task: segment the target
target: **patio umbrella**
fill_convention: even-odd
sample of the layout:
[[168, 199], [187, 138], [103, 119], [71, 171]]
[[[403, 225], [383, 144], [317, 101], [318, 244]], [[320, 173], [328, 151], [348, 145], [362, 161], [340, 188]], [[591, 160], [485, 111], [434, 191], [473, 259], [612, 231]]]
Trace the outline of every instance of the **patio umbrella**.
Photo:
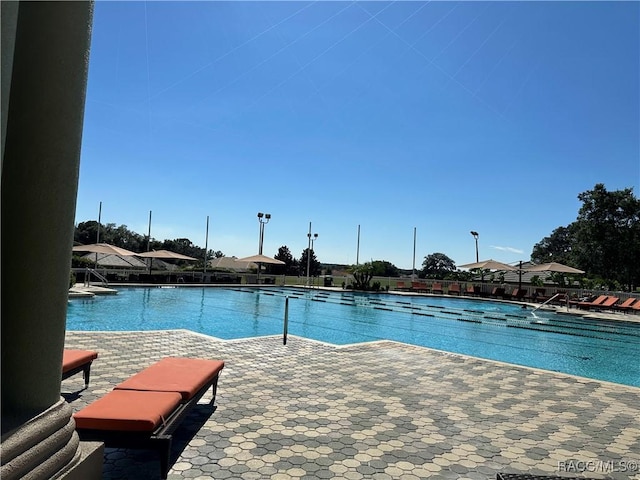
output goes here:
[[197, 259], [192, 257], [181, 254], [167, 250], [154, 250], [147, 252], [137, 254], [138, 256], [151, 259], [149, 261], [148, 269], [149, 273], [151, 273], [153, 258], [162, 259], [189, 260], [187, 261], [197, 261]]
[[[98, 254], [115, 255], [124, 257], [137, 255], [137, 253], [106, 243], [97, 243], [93, 244], [72, 246], [72, 251], [79, 252], [95, 253], [95, 268], [97, 271], [98, 263]], [[86, 285], [91, 284], [88, 274], [85, 280]]]
[[130, 256], [139, 255], [136, 253], [110, 244], [104, 243], [95, 243], [97, 244], [81, 245], [73, 246], [71, 251], [81, 252], [98, 253], [119, 255], [124, 256]]
[[271, 264], [284, 265], [285, 262], [263, 255], [259, 254], [248, 257], [242, 258], [235, 260], [238, 262], [245, 262], [260, 263]]
[[174, 252], [166, 250], [155, 250], [147, 252], [141, 253], [136, 255], [140, 257], [151, 258], [169, 259], [197, 261], [197, 259], [189, 256], [184, 255]]
[[565, 265], [555, 262], [551, 262], [532, 266], [524, 270], [530, 272], [553, 272], [575, 274], [580, 274], [585, 273], [584, 271]]
[[147, 267], [142, 261], [132, 256], [124, 256], [113, 254], [95, 253], [97, 254], [87, 253], [83, 258], [96, 261], [97, 259], [97, 264], [101, 267], [117, 267], [130, 269], [132, 268], [137, 269], [141, 268], [143, 269]]
[[458, 268], [477, 269], [499, 270], [504, 271], [514, 271], [518, 270], [517, 268], [501, 262], [490, 259], [483, 261], [462, 265]]
[[258, 264], [257, 279], [258, 283], [260, 283], [260, 264], [266, 263], [267, 264], [271, 264], [284, 265], [285, 262], [276, 259], [261, 254], [255, 255], [235, 260], [241, 262], [249, 262]]

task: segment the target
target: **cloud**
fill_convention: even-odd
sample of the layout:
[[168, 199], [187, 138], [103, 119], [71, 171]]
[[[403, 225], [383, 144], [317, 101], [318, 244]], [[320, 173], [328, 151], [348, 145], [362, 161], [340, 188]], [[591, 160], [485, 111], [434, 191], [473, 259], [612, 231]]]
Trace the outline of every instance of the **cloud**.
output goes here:
[[492, 245], [491, 248], [502, 251], [504, 251], [519, 254], [523, 254], [524, 252], [525, 251], [515, 248], [511, 247], [495, 246]]

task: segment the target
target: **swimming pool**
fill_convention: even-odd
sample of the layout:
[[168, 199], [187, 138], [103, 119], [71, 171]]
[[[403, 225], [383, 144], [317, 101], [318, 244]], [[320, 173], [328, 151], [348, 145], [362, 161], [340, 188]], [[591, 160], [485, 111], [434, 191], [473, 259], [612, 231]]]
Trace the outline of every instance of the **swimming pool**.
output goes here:
[[537, 311], [523, 310], [520, 305], [461, 298], [409, 296], [285, 288], [215, 287], [156, 288], [119, 288], [117, 295], [100, 296], [89, 300], [74, 299], [68, 304], [67, 329], [82, 331], [131, 331], [185, 329], [224, 339], [230, 339], [282, 334], [286, 298], [289, 298], [288, 325], [289, 334], [341, 345], [386, 339], [484, 358], [636, 386], [640, 386], [640, 325], [625, 322], [585, 319], [576, 316]]

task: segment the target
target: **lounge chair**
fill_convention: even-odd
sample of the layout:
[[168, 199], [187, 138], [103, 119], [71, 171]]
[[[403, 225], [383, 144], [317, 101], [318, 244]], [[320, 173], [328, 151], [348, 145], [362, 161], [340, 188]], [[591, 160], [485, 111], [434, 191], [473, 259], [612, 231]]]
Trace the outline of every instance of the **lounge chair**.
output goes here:
[[430, 289], [429, 288], [426, 283], [422, 282], [412, 282], [412, 284], [411, 288], [413, 291], [420, 292], [426, 292]]
[[557, 291], [551, 298], [548, 302], [550, 304], [564, 306], [567, 304], [568, 298], [567, 293], [562, 291]]
[[639, 312], [640, 312], [640, 300], [639, 300], [631, 306], [627, 311], [631, 312], [635, 314]]
[[525, 299], [527, 295], [527, 290], [522, 288], [517, 288], [512, 291], [511, 295], [511, 299], [520, 301]]
[[436, 293], [443, 294], [444, 291], [441, 283], [433, 283], [431, 287], [431, 293]]
[[460, 295], [461, 293], [460, 285], [458, 284], [450, 284], [448, 287], [448, 294], [451, 295], [455, 294]]
[[603, 309], [612, 310], [615, 304], [620, 300], [619, 297], [611, 296], [609, 296], [605, 301], [598, 305], [596, 305], [589, 308], [595, 308], [593, 309], [599, 310]]
[[595, 300], [591, 301], [584, 301], [578, 302], [575, 304], [577, 308], [582, 309], [589, 309], [593, 307], [597, 306], [603, 303], [608, 297], [607, 295], [599, 295]]
[[172, 358], [163, 359], [118, 385], [106, 395], [74, 414], [78, 434], [82, 440], [99, 441], [104, 443], [106, 447], [151, 449], [159, 452], [161, 476], [164, 480], [168, 473], [172, 438], [173, 434], [190, 410], [195, 407], [202, 396], [211, 388], [213, 395], [209, 405], [214, 404], [219, 374], [224, 366], [224, 361], [189, 358]]
[[464, 295], [475, 296], [479, 296], [480, 294], [480, 286], [468, 285], [467, 286], [464, 292], [466, 294]]
[[534, 301], [543, 303], [552, 298], [551, 296], [547, 296], [546, 293], [546, 289], [544, 288], [536, 288], [534, 293], [532, 294], [531, 299]]
[[396, 290], [405, 291], [403, 290], [407, 290], [411, 287], [408, 287], [404, 281], [397, 281], [396, 284]]
[[613, 305], [613, 309], [617, 311], [625, 312], [631, 309], [634, 304], [638, 299], [634, 297], [629, 297], [623, 302], [619, 305]]
[[64, 349], [63, 353], [62, 372], [62, 381], [82, 371], [85, 384], [85, 389], [89, 385], [91, 362], [98, 357], [98, 353], [94, 351], [88, 350]]
[[516, 293], [517, 289], [514, 289], [511, 291], [510, 292], [505, 290], [505, 291], [502, 296], [503, 299], [510, 300], [515, 293]]
[[494, 287], [490, 295], [492, 297], [496, 297], [494, 298], [500, 297], [504, 297], [505, 293], [505, 288], [501, 287]]

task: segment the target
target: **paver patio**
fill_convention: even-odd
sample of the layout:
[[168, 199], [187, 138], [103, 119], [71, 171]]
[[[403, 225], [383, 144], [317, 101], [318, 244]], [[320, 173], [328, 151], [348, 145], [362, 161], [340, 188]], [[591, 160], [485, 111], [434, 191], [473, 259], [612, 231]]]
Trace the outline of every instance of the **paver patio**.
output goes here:
[[[387, 341], [341, 347], [290, 336], [285, 346], [279, 336], [225, 341], [182, 330], [155, 332], [67, 332], [66, 347], [98, 350], [99, 358], [93, 363], [90, 387], [84, 391], [81, 375], [63, 381], [62, 393], [76, 410], [109, 392], [115, 385], [164, 356], [187, 356], [222, 359], [227, 363], [220, 377], [215, 411], [203, 404], [195, 409], [175, 435], [170, 479], [325, 479], [495, 479], [498, 472], [595, 478], [640, 479], [640, 389], [626, 386], [511, 365]], [[154, 452], [106, 449], [104, 479], [159, 478], [158, 460]]]

